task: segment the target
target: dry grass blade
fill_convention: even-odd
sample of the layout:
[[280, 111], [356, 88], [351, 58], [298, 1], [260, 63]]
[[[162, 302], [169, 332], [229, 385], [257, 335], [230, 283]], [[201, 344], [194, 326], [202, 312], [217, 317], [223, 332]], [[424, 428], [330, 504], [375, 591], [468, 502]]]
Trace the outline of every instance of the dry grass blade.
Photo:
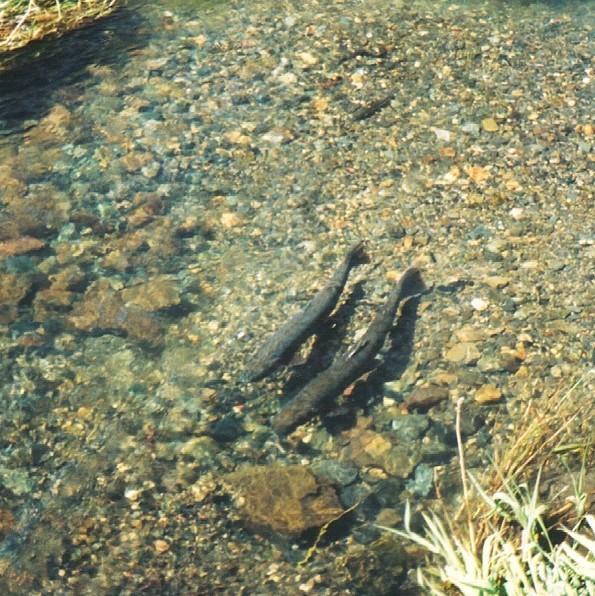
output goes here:
[[[591, 410], [593, 404], [592, 400], [570, 400], [577, 388], [587, 384], [595, 375], [592, 369], [577, 380], [567, 391], [563, 392], [559, 389], [546, 398], [542, 398], [537, 402], [533, 401], [528, 404], [519, 429], [515, 432], [514, 439], [495, 461], [496, 470], [506, 470], [506, 479], [513, 480], [520, 476], [539, 456], [548, 455], [560, 445], [560, 437], [566, 433], [573, 422], [582, 415], [588, 415]], [[497, 486], [502, 483], [503, 476], [499, 471], [491, 481]]]
[[117, 7], [118, 0], [36, 0], [6, 0], [0, 3], [0, 51], [10, 51], [24, 46], [33, 41], [52, 36], [58, 36], [70, 30], [75, 29], [91, 21], [107, 16]]
[[[560, 388], [548, 396], [529, 403], [509, 443], [503, 448], [496, 451], [492, 467], [483, 478], [481, 484], [490, 493], [509, 492], [533, 475], [538, 474], [555, 453], [563, 451], [564, 446], [570, 444], [576, 446], [575, 427], [589, 418], [595, 406], [595, 394], [591, 385], [595, 377], [595, 369], [591, 369], [577, 379], [565, 392]], [[472, 504], [466, 502], [462, 508], [467, 506], [473, 509], [474, 524], [477, 529], [477, 539], [480, 544], [490, 532], [489, 518], [492, 507], [488, 505], [484, 495], [478, 493]], [[578, 443], [583, 457], [583, 466], [587, 469], [593, 464], [594, 446], [594, 433], [587, 430], [588, 436]], [[569, 513], [574, 508], [578, 510], [578, 502], [564, 508], [560, 508], [559, 513]], [[577, 399], [576, 392], [580, 389], [580, 394]], [[560, 522], [565, 518], [559, 517]]]
[[[424, 567], [418, 569], [418, 583], [432, 594], [451, 594], [454, 588], [464, 595], [488, 594], [512, 596], [536, 596], [550, 593], [581, 596], [595, 594], [595, 517], [588, 513], [583, 486], [585, 471], [592, 464], [593, 436], [587, 436], [585, 441], [579, 441], [583, 455], [579, 478], [571, 482], [575, 494], [572, 501], [576, 514], [572, 529], [564, 528], [559, 518], [553, 527], [564, 532], [567, 538], [561, 542], [554, 541], [551, 534], [552, 526], [545, 521], [552, 518], [552, 503], [544, 504], [540, 499], [541, 474], [549, 458], [560, 449], [560, 443], [572, 434], [572, 423], [593, 409], [593, 395], [588, 385], [594, 374], [592, 370], [580, 378], [565, 394], [555, 393], [545, 402], [540, 402], [540, 416], [531, 407], [522, 425], [488, 477], [488, 489], [466, 472], [460, 429], [462, 402], [458, 402], [456, 425], [459, 453], [459, 466], [463, 481], [463, 507], [468, 515], [466, 527], [452, 523], [447, 512], [440, 516], [435, 513], [422, 515], [426, 530], [422, 535], [411, 530], [409, 506], [405, 509], [405, 530], [384, 529], [413, 542], [427, 550], [432, 559]], [[522, 479], [529, 471], [534, 472], [537, 463], [537, 472], [532, 491]], [[467, 475], [476, 494], [471, 495], [466, 482]], [[587, 389], [578, 396], [573, 395], [579, 387]]]

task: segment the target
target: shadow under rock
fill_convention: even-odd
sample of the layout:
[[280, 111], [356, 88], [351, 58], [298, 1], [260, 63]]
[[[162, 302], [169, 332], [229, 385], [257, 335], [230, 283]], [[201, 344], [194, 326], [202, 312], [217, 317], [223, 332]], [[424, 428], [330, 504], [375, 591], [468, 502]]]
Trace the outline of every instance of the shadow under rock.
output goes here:
[[107, 65], [125, 62], [130, 51], [146, 45], [150, 40], [140, 13], [125, 6], [111, 15], [79, 29], [69, 32], [58, 38], [33, 42], [25, 47], [11, 52], [0, 53], [0, 138], [29, 129], [27, 120], [42, 118], [55, 103], [55, 94], [66, 86], [80, 81], [90, 76], [88, 69], [89, 65]]

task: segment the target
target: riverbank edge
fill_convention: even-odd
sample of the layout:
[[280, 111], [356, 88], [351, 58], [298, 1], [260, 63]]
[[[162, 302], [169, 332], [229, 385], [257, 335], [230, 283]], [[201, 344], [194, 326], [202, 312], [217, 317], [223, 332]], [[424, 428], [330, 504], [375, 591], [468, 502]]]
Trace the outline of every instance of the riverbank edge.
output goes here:
[[30, 0], [27, 4], [14, 2], [8, 2], [0, 13], [0, 53], [13, 51], [22, 48], [32, 42], [50, 38], [55, 38], [112, 14], [122, 3], [118, 0], [88, 0], [74, 3], [59, 1], [38, 4]]

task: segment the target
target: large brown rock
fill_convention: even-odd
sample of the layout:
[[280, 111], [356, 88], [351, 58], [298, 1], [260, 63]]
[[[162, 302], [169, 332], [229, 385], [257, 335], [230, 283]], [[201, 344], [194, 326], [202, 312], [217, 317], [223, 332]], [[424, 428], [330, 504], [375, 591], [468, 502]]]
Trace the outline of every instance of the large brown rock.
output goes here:
[[88, 288], [81, 300], [76, 303], [68, 320], [76, 329], [88, 332], [103, 331], [108, 332], [113, 330], [123, 332], [130, 337], [156, 346], [161, 344], [163, 340], [163, 330], [158, 320], [151, 314], [132, 304], [126, 304], [121, 292], [113, 288], [109, 279], [99, 279]]
[[341, 516], [343, 510], [333, 487], [320, 481], [306, 466], [273, 464], [264, 466], [247, 466], [227, 475], [224, 480], [235, 497], [235, 501], [246, 524], [257, 531], [271, 532], [285, 536], [296, 536], [309, 529], [319, 527]]
[[0, 241], [0, 259], [3, 257], [24, 254], [38, 250], [45, 247], [46, 243], [44, 241], [31, 236], [21, 236], [21, 237], [4, 241]]
[[136, 306], [147, 311], [154, 311], [178, 305], [181, 301], [181, 295], [175, 280], [169, 278], [164, 276], [160, 276], [142, 283], [126, 288], [122, 290], [122, 297], [125, 302]]

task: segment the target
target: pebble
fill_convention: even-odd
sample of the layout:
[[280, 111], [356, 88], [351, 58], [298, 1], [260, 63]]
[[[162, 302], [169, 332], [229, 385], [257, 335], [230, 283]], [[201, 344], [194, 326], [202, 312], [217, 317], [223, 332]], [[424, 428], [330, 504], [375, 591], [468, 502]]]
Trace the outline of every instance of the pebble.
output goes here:
[[475, 391], [474, 398], [475, 402], [482, 404], [490, 403], [498, 401], [502, 396], [501, 390], [495, 386], [491, 384], [484, 384]]
[[481, 356], [481, 353], [475, 344], [476, 343], [462, 342], [454, 345], [446, 352], [445, 356], [448, 361], [459, 364], [471, 365], [476, 363]]
[[244, 221], [241, 216], [235, 213], [231, 212], [226, 212], [221, 215], [220, 220], [222, 224], [225, 228], [236, 228], [240, 227], [244, 225]]
[[504, 370], [501, 362], [499, 358], [489, 355], [484, 355], [477, 361], [477, 367], [481, 372], [490, 373], [497, 372], [501, 372]]
[[309, 52], [303, 51], [305, 52], [300, 52], [296, 55], [301, 61], [305, 67], [313, 66], [319, 63], [319, 58]]
[[452, 137], [452, 133], [450, 131], [443, 129], [435, 128], [431, 128], [432, 132], [436, 135], [436, 139], [442, 141], [448, 142], [450, 141]]
[[408, 414], [393, 419], [391, 426], [397, 437], [404, 442], [412, 442], [422, 436], [429, 426], [429, 420], [426, 415], [418, 414]]
[[161, 171], [161, 167], [159, 163], [154, 161], [141, 168], [141, 173], [146, 177], [150, 179], [156, 178]]
[[379, 525], [386, 527], [396, 527], [403, 522], [403, 516], [393, 509], [389, 508], [382, 508], [376, 516], [375, 522]]
[[181, 300], [181, 295], [179, 289], [175, 280], [165, 277], [156, 277], [148, 281], [126, 288], [121, 291], [122, 299], [128, 304], [132, 304], [146, 311], [155, 311], [180, 304]]
[[404, 403], [407, 408], [412, 409], [425, 410], [449, 398], [449, 390], [445, 387], [431, 385], [426, 387], [418, 387], [414, 389], [412, 393], [407, 396]]
[[471, 122], [467, 122], [462, 125], [461, 128], [462, 131], [473, 136], [479, 136], [480, 132], [480, 128], [478, 124], [476, 123]]
[[461, 328], [456, 330], [454, 334], [457, 339], [461, 342], [480, 342], [485, 340], [488, 334], [487, 334], [485, 329], [472, 327], [471, 325], [466, 325]]
[[509, 213], [510, 213], [511, 217], [516, 221], [519, 221], [525, 217], [525, 213], [524, 209], [517, 207], [511, 209]]
[[488, 308], [489, 304], [488, 302], [481, 298], [477, 297], [476, 297], [471, 300], [470, 304], [476, 311], [480, 312], [484, 311]]
[[490, 276], [483, 278], [483, 282], [489, 287], [493, 289], [501, 289], [508, 286], [510, 283], [510, 278], [506, 276]]
[[331, 483], [339, 487], [343, 487], [353, 483], [357, 478], [359, 473], [357, 466], [347, 463], [338, 462], [334, 460], [321, 460], [312, 463], [311, 468], [312, 472], [319, 478], [325, 478]]
[[153, 544], [155, 549], [158, 554], [163, 554], [167, 552], [170, 548], [170, 546], [168, 542], [164, 540], [160, 539], [156, 539]]
[[415, 469], [414, 477], [406, 483], [407, 490], [420, 497], [427, 497], [433, 489], [433, 468], [424, 463], [420, 463]]
[[45, 241], [29, 236], [24, 236], [12, 240], [0, 241], [0, 258], [13, 255], [24, 254], [41, 249], [47, 245]]
[[486, 118], [481, 121], [481, 125], [484, 131], [489, 132], [494, 132], [498, 131], [499, 127], [498, 124], [494, 118]]
[[353, 462], [362, 467], [380, 468], [384, 473], [401, 478], [407, 478], [420, 459], [420, 453], [414, 450], [410, 452], [400, 446], [393, 445], [390, 433], [380, 433], [370, 430], [364, 430], [354, 434], [348, 445], [341, 450], [341, 461]]

